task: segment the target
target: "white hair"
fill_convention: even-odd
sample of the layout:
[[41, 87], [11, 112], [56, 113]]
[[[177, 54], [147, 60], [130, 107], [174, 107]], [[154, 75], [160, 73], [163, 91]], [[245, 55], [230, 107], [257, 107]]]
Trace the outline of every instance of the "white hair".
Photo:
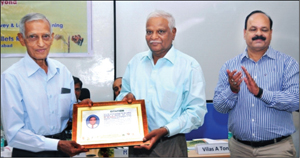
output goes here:
[[42, 14], [38, 13], [29, 13], [23, 17], [20, 21], [19, 26], [19, 30], [21, 34], [22, 32], [22, 34], [25, 39], [25, 23], [28, 22], [36, 20], [46, 20], [49, 24], [50, 28], [50, 32], [52, 35], [52, 29], [50, 21]]
[[156, 10], [152, 12], [148, 15], [147, 20], [147, 22], [150, 18], [155, 17], [160, 17], [164, 18], [168, 21], [168, 25], [171, 31], [174, 27], [175, 29], [175, 20], [173, 16], [171, 14], [161, 10]]

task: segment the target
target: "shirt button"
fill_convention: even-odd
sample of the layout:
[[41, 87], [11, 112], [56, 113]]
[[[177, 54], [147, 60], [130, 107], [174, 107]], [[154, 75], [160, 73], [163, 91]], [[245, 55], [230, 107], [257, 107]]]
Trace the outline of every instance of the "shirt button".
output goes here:
[[252, 119], [252, 122], [254, 122], [254, 119]]
[[254, 132], [252, 135], [255, 136]]
[[254, 107], [254, 104], [252, 104], [252, 107]]
[[52, 111], [52, 115], [54, 112], [55, 111]]

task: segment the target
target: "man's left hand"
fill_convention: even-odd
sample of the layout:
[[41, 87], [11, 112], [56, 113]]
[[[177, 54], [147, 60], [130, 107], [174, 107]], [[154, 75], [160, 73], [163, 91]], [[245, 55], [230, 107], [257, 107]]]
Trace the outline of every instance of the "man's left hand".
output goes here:
[[257, 95], [259, 92], [259, 88], [254, 80], [248, 72], [246, 68], [243, 66], [241, 67], [246, 75], [246, 77], [244, 77], [244, 80], [246, 84], [248, 89], [252, 94]]
[[92, 103], [91, 99], [88, 98], [83, 100], [78, 104], [88, 104], [90, 108], [92, 105], [93, 107], [93, 101]]
[[150, 150], [152, 147], [157, 141], [158, 140], [162, 137], [168, 134], [168, 130], [166, 128], [162, 127], [163, 128], [156, 129], [152, 131], [143, 138], [143, 141], [147, 141], [150, 140], [150, 144], [148, 145], [133, 146], [135, 147], [133, 148], [137, 148], [139, 149], [144, 148], [148, 150]]

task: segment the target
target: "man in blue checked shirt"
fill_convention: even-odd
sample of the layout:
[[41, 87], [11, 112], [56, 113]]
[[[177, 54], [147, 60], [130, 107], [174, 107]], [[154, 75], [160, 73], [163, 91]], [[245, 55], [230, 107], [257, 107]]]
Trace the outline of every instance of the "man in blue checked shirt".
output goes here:
[[130, 62], [129, 62], [122, 80], [122, 89], [116, 100], [121, 100], [131, 102], [135, 99], [145, 99], [148, 127], [150, 133], [144, 137], [144, 141], [150, 140], [150, 144], [132, 147], [129, 148], [129, 155], [134, 157], [141, 156], [154, 157], [158, 156], [165, 157], [187, 157], [187, 147], [184, 133], [187, 133], [201, 126], [204, 122], [204, 117], [207, 112], [205, 94], [205, 83], [202, 70], [198, 62], [193, 58], [185, 54], [174, 48], [172, 44], [176, 34], [175, 21], [172, 15], [163, 11], [155, 11], [149, 14], [146, 24], [146, 40], [150, 50], [135, 55]]
[[289, 56], [273, 49], [270, 45], [272, 34], [272, 21], [270, 17], [262, 11], [257, 10], [252, 12], [247, 16], [245, 21], [244, 38], [246, 40], [247, 48], [243, 53], [226, 62], [221, 69], [219, 75], [219, 80], [215, 92], [213, 101], [215, 109], [222, 113], [229, 113], [228, 127], [234, 138], [229, 140], [230, 153], [232, 157], [294, 157], [296, 153], [291, 134], [295, 132], [295, 128], [293, 122], [292, 112], [299, 109], [299, 65], [296, 60]]

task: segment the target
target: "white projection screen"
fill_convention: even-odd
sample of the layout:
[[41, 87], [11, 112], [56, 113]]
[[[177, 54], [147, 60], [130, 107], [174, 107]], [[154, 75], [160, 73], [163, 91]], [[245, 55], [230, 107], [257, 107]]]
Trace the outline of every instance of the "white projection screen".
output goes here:
[[173, 44], [176, 48], [193, 57], [199, 62], [203, 70], [206, 82], [206, 99], [209, 101], [213, 99], [214, 92], [218, 79], [219, 70], [226, 61], [243, 52], [246, 47], [245, 41], [243, 37], [244, 22], [247, 15], [254, 10], [261, 10], [268, 14], [273, 19], [273, 32], [271, 44], [273, 48], [289, 55], [295, 58], [299, 63], [299, 1], [206, 1], [116, 1], [116, 77], [123, 76], [127, 65], [131, 58], [136, 54], [143, 51], [148, 50], [145, 38], [145, 28], [146, 18], [149, 13], [157, 9], [166, 11], [170, 13], [174, 16], [176, 23], [177, 33]]

